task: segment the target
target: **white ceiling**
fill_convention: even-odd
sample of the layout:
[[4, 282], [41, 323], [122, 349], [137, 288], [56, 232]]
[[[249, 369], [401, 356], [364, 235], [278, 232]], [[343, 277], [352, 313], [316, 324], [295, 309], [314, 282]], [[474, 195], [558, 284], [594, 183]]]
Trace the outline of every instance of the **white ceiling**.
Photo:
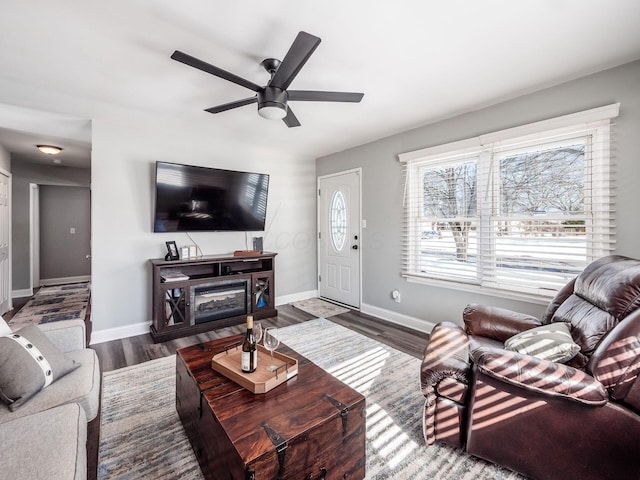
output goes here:
[[[199, 122], [219, 135], [266, 147], [286, 149], [290, 153], [318, 157], [621, 64], [640, 58], [640, 2], [636, 0], [416, 0], [392, 1], [361, 0], [308, 2], [297, 0], [242, 1], [198, 0], [112, 0], [103, 2], [72, 0], [0, 0], [0, 79], [41, 92], [81, 99], [91, 106], [86, 118], [100, 118], [108, 108], [116, 107], [187, 122]], [[259, 118], [255, 104], [212, 116], [202, 109], [253, 95], [249, 90], [169, 59], [176, 48], [259, 84], [266, 84], [269, 76], [258, 63], [268, 56], [282, 59], [300, 29], [320, 37], [323, 41], [289, 88], [300, 90], [364, 91], [365, 95], [361, 104], [290, 102], [302, 126], [289, 129], [281, 122]], [[0, 130], [0, 144], [8, 138]]]

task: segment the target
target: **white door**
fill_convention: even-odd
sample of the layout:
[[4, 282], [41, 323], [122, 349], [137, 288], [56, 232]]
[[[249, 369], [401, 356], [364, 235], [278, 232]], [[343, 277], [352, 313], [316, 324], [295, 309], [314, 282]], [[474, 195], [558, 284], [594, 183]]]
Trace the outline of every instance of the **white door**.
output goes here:
[[320, 297], [356, 308], [360, 308], [360, 236], [360, 215], [360, 177], [361, 171], [360, 169], [318, 178], [318, 184], [319, 202], [318, 200], [319, 291]]
[[11, 230], [11, 201], [10, 176], [0, 171], [0, 315], [12, 309], [11, 294], [10, 244]]

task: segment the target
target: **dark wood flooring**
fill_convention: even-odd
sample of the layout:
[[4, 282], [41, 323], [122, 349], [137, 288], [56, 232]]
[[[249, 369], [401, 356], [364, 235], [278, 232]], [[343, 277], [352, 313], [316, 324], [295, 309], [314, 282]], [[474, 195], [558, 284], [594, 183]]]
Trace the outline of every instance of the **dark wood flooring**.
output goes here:
[[[102, 370], [108, 371], [141, 363], [150, 360], [174, 354], [177, 348], [245, 332], [244, 324], [234, 326], [227, 327], [196, 335], [155, 344], [149, 334], [141, 335], [92, 345], [99, 357]], [[422, 356], [428, 334], [370, 316], [356, 311], [352, 310], [347, 313], [330, 317], [330, 320], [397, 349], [418, 358]], [[270, 326], [277, 326], [282, 327], [304, 322], [316, 317], [290, 305], [283, 305], [278, 307], [278, 316], [261, 320], [263, 327]]]

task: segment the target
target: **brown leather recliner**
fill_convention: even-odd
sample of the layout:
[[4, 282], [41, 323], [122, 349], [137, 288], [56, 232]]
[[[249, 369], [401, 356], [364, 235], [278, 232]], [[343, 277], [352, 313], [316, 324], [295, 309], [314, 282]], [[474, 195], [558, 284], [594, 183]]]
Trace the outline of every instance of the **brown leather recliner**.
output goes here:
[[[424, 434], [427, 444], [442, 442], [463, 448], [469, 453], [536, 479], [640, 479], [640, 312], [640, 261], [620, 256], [608, 256], [591, 263], [581, 274], [562, 289], [550, 303], [542, 319], [497, 308], [469, 305], [463, 313], [465, 329], [451, 322], [439, 323], [433, 330], [426, 348], [421, 368], [421, 389], [426, 398], [424, 414]], [[574, 342], [580, 346], [580, 352], [567, 363], [558, 363], [505, 349], [504, 342], [516, 333], [555, 322], [566, 322]]]

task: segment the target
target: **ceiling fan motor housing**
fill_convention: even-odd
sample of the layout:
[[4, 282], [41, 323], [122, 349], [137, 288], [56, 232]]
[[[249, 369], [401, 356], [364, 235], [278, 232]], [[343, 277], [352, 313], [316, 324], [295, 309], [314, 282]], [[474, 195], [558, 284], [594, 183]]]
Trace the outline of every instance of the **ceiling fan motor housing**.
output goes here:
[[287, 91], [277, 87], [267, 86], [257, 92], [258, 104], [258, 111], [260, 112], [263, 108], [274, 107], [282, 110], [284, 113], [281, 118], [285, 116], [287, 109], [287, 104], [288, 96]]

